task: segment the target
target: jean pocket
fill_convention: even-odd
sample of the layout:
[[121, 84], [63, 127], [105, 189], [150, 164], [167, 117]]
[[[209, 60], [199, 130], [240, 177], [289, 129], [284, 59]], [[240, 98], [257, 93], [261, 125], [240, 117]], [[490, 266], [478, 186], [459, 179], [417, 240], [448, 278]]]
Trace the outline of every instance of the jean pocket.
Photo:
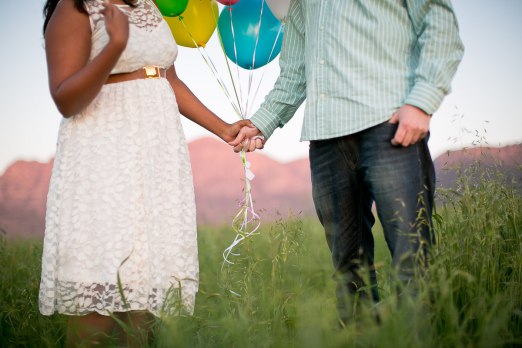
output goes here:
[[371, 128], [366, 132], [364, 134], [364, 139], [373, 141], [382, 142], [390, 142], [393, 138], [398, 127], [397, 123], [393, 124], [388, 121], [383, 122]]

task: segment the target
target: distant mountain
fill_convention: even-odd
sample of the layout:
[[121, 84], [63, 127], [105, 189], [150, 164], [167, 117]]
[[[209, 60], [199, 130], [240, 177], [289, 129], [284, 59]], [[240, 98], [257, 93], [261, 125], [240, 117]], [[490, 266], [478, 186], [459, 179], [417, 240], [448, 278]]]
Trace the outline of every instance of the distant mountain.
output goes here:
[[[212, 138], [203, 138], [189, 143], [189, 148], [194, 180], [198, 223], [204, 225], [230, 223], [238, 210], [244, 194], [244, 173], [239, 154], [235, 154], [227, 144]], [[252, 184], [252, 195], [256, 211], [260, 214], [262, 222], [276, 219], [279, 215], [286, 217], [290, 214], [303, 216], [312, 214], [314, 210], [311, 195], [311, 189], [309, 163], [307, 158], [284, 164], [271, 159], [259, 152], [246, 155], [251, 164], [251, 169], [255, 175]], [[52, 160], [46, 163], [18, 161], [9, 166], [0, 179], [0, 227], [10, 236], [30, 236], [41, 237], [44, 231], [46, 199], [52, 167]]]
[[[235, 154], [226, 143], [209, 138], [204, 138], [190, 142], [189, 147], [195, 185], [198, 222], [205, 224], [225, 223], [230, 222], [239, 208], [239, 204], [244, 195], [244, 175], [242, 163], [239, 154]], [[277, 217], [277, 212], [286, 217], [291, 210], [293, 214], [300, 214], [309, 215], [314, 211], [311, 195], [311, 184], [309, 162], [307, 158], [283, 164], [268, 157], [259, 152], [247, 154], [247, 159], [251, 164], [251, 169], [255, 176], [252, 182], [252, 194], [255, 209], [261, 213], [261, 219], [267, 219], [271, 220]]]
[[[230, 223], [238, 208], [239, 201], [243, 198], [244, 176], [242, 164], [238, 154], [233, 153], [227, 145], [213, 138], [203, 138], [190, 143], [189, 147], [195, 186], [198, 223], [204, 225]], [[311, 193], [311, 185], [309, 163], [307, 158], [284, 164], [267, 157], [261, 151], [247, 155], [247, 159], [251, 162], [251, 169], [255, 175], [252, 185], [252, 194], [256, 210], [260, 213], [262, 222], [292, 215], [307, 216], [315, 216]], [[30, 236], [41, 237], [44, 231], [45, 205], [52, 165], [52, 160], [47, 163], [18, 161], [12, 164], [0, 178], [0, 228], [6, 231], [9, 236]], [[515, 145], [496, 149], [476, 148], [452, 152], [439, 156], [435, 161], [439, 188], [452, 186], [458, 174], [458, 167], [466, 167], [477, 161], [481, 161], [483, 167], [491, 167], [501, 161], [503, 165], [502, 170], [520, 182], [522, 158], [522, 145]]]
[[499, 148], [478, 147], [449, 152], [438, 157], [435, 161], [435, 166], [437, 174], [437, 187], [449, 188], [454, 186], [459, 176], [466, 170], [472, 167], [483, 172], [487, 171], [494, 172], [498, 170], [504, 175], [504, 180], [511, 185], [515, 185], [521, 188], [522, 180], [522, 144], [517, 144]]
[[45, 203], [48, 190], [52, 166], [52, 160], [48, 163], [17, 161], [11, 165], [0, 178], [0, 229], [8, 233], [8, 235], [39, 236], [43, 235], [45, 219]]

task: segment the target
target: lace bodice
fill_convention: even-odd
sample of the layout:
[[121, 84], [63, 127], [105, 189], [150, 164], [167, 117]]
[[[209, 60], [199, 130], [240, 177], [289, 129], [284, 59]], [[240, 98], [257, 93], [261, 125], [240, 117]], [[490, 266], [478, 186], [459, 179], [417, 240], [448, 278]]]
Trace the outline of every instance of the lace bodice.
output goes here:
[[[120, 10], [128, 15], [130, 26], [129, 40], [125, 49], [116, 65], [112, 71], [113, 73], [131, 72], [148, 65], [155, 65], [167, 68], [171, 66], [176, 58], [177, 54], [177, 47], [168, 25], [155, 5], [151, 0], [137, 0], [137, 7], [132, 7], [125, 5], [117, 5]], [[97, 56], [109, 41], [101, 11], [103, 7], [103, 0], [92, 0], [86, 3], [90, 19], [92, 35], [92, 44], [90, 60]]]

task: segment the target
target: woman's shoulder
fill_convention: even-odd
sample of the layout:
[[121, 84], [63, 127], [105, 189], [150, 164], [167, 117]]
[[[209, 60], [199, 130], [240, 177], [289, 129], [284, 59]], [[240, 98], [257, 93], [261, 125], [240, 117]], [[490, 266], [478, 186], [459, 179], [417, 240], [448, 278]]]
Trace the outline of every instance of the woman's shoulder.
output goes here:
[[104, 0], [84, 0], [80, 6], [78, 7], [75, 0], [60, 0], [57, 6], [57, 10], [60, 7], [64, 8], [65, 10], [73, 12], [84, 15], [91, 15], [100, 12], [103, 7]]
[[89, 28], [89, 14], [86, 9], [82, 11], [76, 8], [74, 0], [61, 0], [57, 5], [48, 24], [48, 30], [45, 31], [47, 32], [51, 31], [52, 32], [56, 31], [60, 32], [67, 28], [67, 30], [78, 31], [79, 28]]
[[55, 13], [61, 14], [63, 13], [68, 16], [75, 16], [79, 17], [80, 16], [84, 17], [88, 16], [94, 12], [101, 10], [103, 6], [103, 0], [91, 0], [83, 1], [83, 5], [81, 7], [77, 7], [75, 0], [60, 0], [56, 6]]

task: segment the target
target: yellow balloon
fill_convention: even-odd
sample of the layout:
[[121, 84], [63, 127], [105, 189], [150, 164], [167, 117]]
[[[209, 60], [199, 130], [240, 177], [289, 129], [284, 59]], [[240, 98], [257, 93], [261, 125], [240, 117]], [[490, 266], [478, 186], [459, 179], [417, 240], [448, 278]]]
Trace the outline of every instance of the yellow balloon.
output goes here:
[[167, 22], [178, 45], [195, 48], [199, 46], [204, 47], [212, 35], [216, 28], [219, 15], [219, 9], [216, 0], [189, 0], [187, 7], [183, 13], [178, 17], [164, 17]]

